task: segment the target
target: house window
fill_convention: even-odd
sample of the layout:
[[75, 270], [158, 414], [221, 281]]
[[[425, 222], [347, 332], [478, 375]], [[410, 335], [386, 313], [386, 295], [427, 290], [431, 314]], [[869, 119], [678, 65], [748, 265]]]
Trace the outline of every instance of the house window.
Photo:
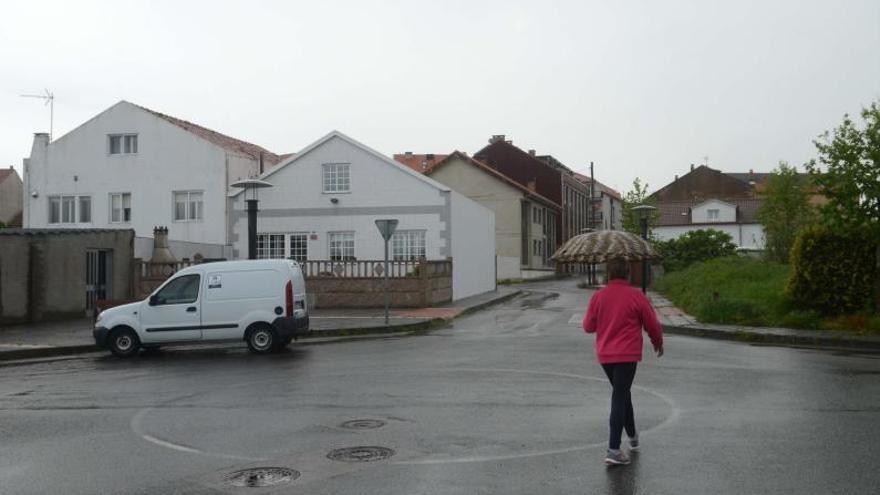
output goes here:
[[345, 193], [350, 192], [350, 164], [323, 164], [323, 193]]
[[719, 219], [719, 209], [708, 209], [707, 211], [707, 215], [708, 221], [718, 221]]
[[301, 263], [305, 262], [308, 258], [308, 235], [304, 233], [289, 234], [289, 258]]
[[398, 231], [391, 237], [392, 256], [394, 260], [416, 260], [425, 257], [425, 243], [426, 231]]
[[328, 234], [329, 253], [330, 259], [335, 261], [342, 260], [355, 260], [354, 232], [332, 232]]
[[91, 223], [91, 196], [81, 196], [78, 198], [79, 206], [79, 223]]
[[283, 259], [285, 252], [285, 234], [261, 234], [257, 236], [257, 259]]
[[76, 198], [73, 196], [61, 196], [61, 223], [75, 223], [75, 208]]
[[49, 223], [61, 223], [61, 196], [49, 196]]
[[174, 204], [174, 208], [173, 221], [199, 221], [203, 219], [203, 191], [177, 191], [173, 192]]
[[136, 154], [138, 151], [138, 134], [116, 134], [108, 136], [109, 146], [109, 154]]
[[110, 223], [129, 223], [131, 220], [131, 193], [114, 193], [110, 195]]

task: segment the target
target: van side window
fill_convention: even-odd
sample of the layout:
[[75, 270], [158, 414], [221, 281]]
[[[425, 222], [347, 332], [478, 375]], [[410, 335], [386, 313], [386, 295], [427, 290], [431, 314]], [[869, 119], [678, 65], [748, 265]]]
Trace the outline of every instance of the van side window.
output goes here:
[[171, 281], [156, 294], [160, 305], [193, 303], [198, 299], [200, 280], [199, 274], [192, 274], [179, 277]]

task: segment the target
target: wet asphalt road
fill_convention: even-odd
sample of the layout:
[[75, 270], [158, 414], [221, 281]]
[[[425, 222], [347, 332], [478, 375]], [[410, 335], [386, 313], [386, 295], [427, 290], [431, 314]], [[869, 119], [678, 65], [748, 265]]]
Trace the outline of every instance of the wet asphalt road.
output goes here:
[[[560, 294], [539, 293], [457, 320], [454, 327], [419, 336], [293, 347], [290, 352], [266, 357], [251, 356], [243, 346], [170, 350], [125, 361], [102, 355], [68, 360], [0, 367], [0, 494], [193, 493], [410, 494], [540, 493], [641, 494], [876, 493], [880, 482], [880, 355], [759, 346], [667, 335], [666, 355], [659, 360], [647, 351], [637, 373], [634, 400], [643, 447], [631, 466], [607, 469], [603, 464], [610, 390], [593, 356], [593, 341], [578, 328], [587, 295], [567, 281], [538, 286]], [[223, 479], [230, 472], [255, 466], [281, 466], [300, 471], [300, 478], [274, 488], [235, 488]], [[392, 448], [395, 455], [383, 461], [346, 463], [327, 459], [329, 451], [358, 445]], [[374, 419], [374, 429], [346, 429], [344, 421]]]

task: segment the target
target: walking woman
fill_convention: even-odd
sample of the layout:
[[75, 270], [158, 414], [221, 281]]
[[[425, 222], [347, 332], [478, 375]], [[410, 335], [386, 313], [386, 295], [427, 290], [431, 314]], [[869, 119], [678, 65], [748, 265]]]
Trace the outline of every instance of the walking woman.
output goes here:
[[606, 287], [598, 291], [592, 297], [582, 325], [586, 333], [596, 333], [596, 352], [598, 360], [612, 385], [609, 446], [605, 460], [606, 465], [624, 465], [630, 463], [630, 459], [621, 449], [622, 431], [625, 430], [629, 439], [630, 452], [639, 450], [639, 439], [635, 424], [630, 389], [635, 375], [637, 364], [642, 358], [642, 328], [647, 332], [658, 357], [663, 356], [663, 341], [662, 328], [648, 299], [640, 290], [628, 284], [629, 271], [627, 262], [614, 260], [608, 263], [609, 282]]

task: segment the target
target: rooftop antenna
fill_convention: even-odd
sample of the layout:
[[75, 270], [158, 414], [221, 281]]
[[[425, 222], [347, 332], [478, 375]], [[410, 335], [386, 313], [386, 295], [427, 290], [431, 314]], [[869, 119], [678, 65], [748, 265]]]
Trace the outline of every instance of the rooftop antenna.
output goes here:
[[47, 89], [45, 89], [45, 94], [29, 94], [19, 95], [23, 97], [37, 98], [45, 100], [45, 105], [48, 105], [50, 108], [50, 120], [49, 141], [52, 141], [53, 130], [54, 112], [54, 94]]

